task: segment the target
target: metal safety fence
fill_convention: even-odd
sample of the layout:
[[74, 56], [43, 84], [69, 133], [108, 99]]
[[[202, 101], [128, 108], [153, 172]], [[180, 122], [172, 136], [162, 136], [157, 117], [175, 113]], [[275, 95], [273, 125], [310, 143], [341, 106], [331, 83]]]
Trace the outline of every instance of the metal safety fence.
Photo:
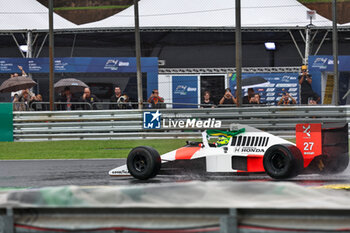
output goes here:
[[350, 214], [349, 209], [279, 209], [217, 208], [31, 208], [16, 207], [12, 208], [4, 208], [0, 209], [0, 217], [2, 224], [2, 232], [12, 233], [41, 232], [123, 232], [127, 233], [148, 232], [201, 232], [224, 233], [250, 233], [277, 232], [275, 233], [288, 232], [348, 232], [349, 226]]
[[[223, 108], [181, 109], [160, 109], [160, 128], [156, 129], [144, 129], [144, 114], [154, 112], [157, 110], [137, 110], [133, 109], [125, 110], [92, 110], [70, 111], [48, 111], [14, 112], [13, 116], [14, 130], [14, 141], [20, 141], [65, 140], [81, 140], [92, 139], [96, 140], [119, 139], [184, 138], [195, 138], [200, 137], [202, 130], [206, 127], [214, 127], [220, 129], [229, 129], [230, 123], [246, 124], [282, 137], [294, 137], [295, 125], [298, 123], [317, 123], [341, 121], [345, 121], [349, 122], [350, 116], [350, 106], [315, 106], [276, 106], [254, 107], [236, 108], [238, 107]], [[197, 125], [198, 120], [203, 122]], [[221, 124], [214, 124], [219, 121]]]

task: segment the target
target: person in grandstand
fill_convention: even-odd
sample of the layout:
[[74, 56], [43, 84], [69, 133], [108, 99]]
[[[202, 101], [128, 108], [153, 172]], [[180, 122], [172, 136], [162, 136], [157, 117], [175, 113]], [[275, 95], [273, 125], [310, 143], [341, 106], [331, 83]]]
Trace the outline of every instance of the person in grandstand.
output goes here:
[[31, 101], [35, 100], [36, 98], [35, 94], [30, 91], [29, 89], [25, 89], [24, 91], [23, 89], [20, 95], [15, 94], [13, 102], [13, 107], [15, 111], [28, 111]]
[[287, 105], [296, 104], [296, 102], [295, 98], [294, 98], [287, 92], [283, 92], [282, 95], [281, 99], [279, 100], [278, 105]]
[[151, 96], [148, 98], [147, 102], [150, 103], [152, 109], [166, 108], [165, 107], [164, 102], [164, 98], [160, 97], [159, 95], [159, 91], [156, 89], [155, 88], [152, 92]]
[[126, 101], [124, 100], [129, 100], [129, 98], [127, 98], [127, 96], [122, 93], [120, 86], [115, 86], [114, 93], [112, 97], [111, 95], [110, 102], [113, 103], [109, 105], [109, 109], [123, 109], [130, 105], [126, 104], [128, 106], [123, 106]]
[[253, 93], [255, 94], [249, 99], [249, 104], [253, 105], [260, 104], [261, 104], [260, 97], [261, 96], [257, 93]]
[[255, 94], [255, 92], [253, 88], [248, 88], [247, 95], [243, 97], [242, 102], [242, 104], [251, 104], [250, 100]]
[[211, 100], [211, 96], [209, 91], [204, 91], [204, 96], [203, 96], [201, 108], [214, 108], [215, 106], [214, 102]]
[[33, 97], [29, 103], [29, 106], [32, 110], [37, 111], [41, 111], [46, 110], [45, 105], [44, 106], [41, 102], [43, 101], [42, 96], [41, 94], [37, 94], [34, 99]]
[[308, 66], [304, 65], [301, 67], [302, 73], [298, 78], [301, 89], [300, 93], [301, 99], [301, 104], [308, 104], [309, 100], [309, 98], [314, 98], [317, 104], [321, 98], [313, 91], [311, 84], [312, 84], [312, 77], [307, 71], [307, 67]]
[[224, 95], [219, 102], [219, 104], [221, 107], [225, 107], [225, 105], [228, 107], [233, 107], [231, 106], [237, 103], [237, 102], [236, 98], [232, 95], [231, 90], [230, 88], [226, 88], [225, 90], [225, 94]]
[[[21, 95], [23, 90], [18, 90], [20, 91], [12, 92], [11, 93], [11, 100], [13, 101], [16, 94], [17, 96]], [[21, 75], [24, 77], [27, 77], [27, 75], [22, 66], [18, 65], [18, 69], [21, 71]], [[16, 77], [20, 76], [19, 75], [18, 73], [15, 73], [10, 75], [11, 78]]]
[[73, 103], [76, 102], [77, 102], [78, 98], [75, 97], [72, 93], [69, 87], [65, 87], [64, 91], [61, 93], [60, 94], [57, 99], [59, 103], [60, 102], [64, 102], [62, 104], [58, 104], [57, 106], [58, 110], [66, 110], [70, 111], [71, 110], [75, 110], [77, 107], [78, 106]]
[[[100, 102], [99, 98], [96, 95], [92, 94], [91, 93], [90, 88], [86, 88], [85, 87], [84, 92], [80, 99], [80, 102], [86, 102], [90, 104], [92, 106], [93, 103]], [[88, 105], [84, 105], [82, 106], [84, 110], [89, 110], [91, 109]], [[96, 105], [94, 105], [93, 108], [96, 109]]]

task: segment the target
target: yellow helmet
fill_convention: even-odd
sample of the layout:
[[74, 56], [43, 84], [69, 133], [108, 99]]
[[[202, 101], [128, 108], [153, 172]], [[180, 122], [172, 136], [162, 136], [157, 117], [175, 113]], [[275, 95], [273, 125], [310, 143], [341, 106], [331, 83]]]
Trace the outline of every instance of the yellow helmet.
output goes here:
[[301, 68], [301, 70], [307, 70], [307, 66], [306, 65], [302, 65]]
[[219, 138], [217, 142], [216, 141], [216, 146], [219, 147], [226, 145], [229, 143], [229, 138], [228, 138], [224, 136], [219, 136]]

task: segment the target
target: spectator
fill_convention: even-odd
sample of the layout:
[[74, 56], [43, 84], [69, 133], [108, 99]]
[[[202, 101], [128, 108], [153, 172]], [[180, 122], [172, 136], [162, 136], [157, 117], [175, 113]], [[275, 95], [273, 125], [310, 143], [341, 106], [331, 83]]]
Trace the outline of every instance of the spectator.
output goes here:
[[242, 102], [242, 104], [250, 104], [250, 98], [254, 96], [255, 92], [253, 88], [248, 88], [248, 92], [247, 90], [248, 94], [247, 95], [243, 97]]
[[65, 87], [64, 92], [59, 96], [58, 101], [58, 102], [62, 102], [66, 104], [59, 104], [58, 107], [59, 110], [66, 110], [71, 111], [69, 110], [74, 110], [76, 109], [76, 105], [72, 104], [73, 102], [77, 102], [77, 100], [73, 95], [71, 92], [69, 87]]
[[126, 94], [122, 94], [120, 88], [121, 87], [116, 87], [115, 90], [115, 95], [112, 96], [110, 100], [112, 102], [117, 102], [114, 104], [110, 104], [110, 109], [132, 109], [132, 106], [130, 102], [129, 103], [129, 98]]
[[[14, 100], [14, 96], [17, 95], [19, 96], [20, 94], [21, 96], [22, 90], [14, 92], [11, 92], [11, 100]], [[23, 67], [18, 65], [19, 71], [20, 69], [23, 77], [27, 77], [27, 75], [23, 68]], [[19, 76], [18, 73], [15, 73], [10, 75], [11, 79], [13, 77], [17, 77]]]
[[21, 94], [19, 95], [16, 94], [14, 97], [13, 104], [14, 102], [14, 110], [17, 111], [28, 111], [29, 109], [29, 105], [31, 101], [35, 100], [35, 95], [27, 89], [26, 90], [22, 90]]
[[119, 103], [117, 105], [118, 109], [132, 109], [132, 106], [130, 102], [129, 101], [129, 97], [125, 94], [123, 95], [119, 98], [117, 102]]
[[301, 95], [301, 104], [308, 104], [308, 99], [311, 98], [315, 99], [316, 103], [318, 103], [320, 99], [320, 98], [312, 89], [312, 85], [311, 87], [312, 81], [312, 77], [307, 71], [307, 67], [308, 66], [304, 65], [302, 67], [302, 74], [298, 76], [300, 87], [301, 85], [300, 97]]
[[151, 107], [152, 109], [165, 108], [164, 101], [164, 99], [163, 98], [159, 96], [159, 91], [156, 89], [155, 88], [152, 92], [151, 96], [148, 98], [147, 103], [148, 101], [151, 105]]
[[224, 95], [219, 102], [219, 105], [223, 105], [221, 106], [228, 105], [233, 105], [237, 103], [236, 98], [232, 95], [231, 90], [230, 88], [226, 88], [225, 90], [225, 94]]
[[[21, 70], [21, 74], [23, 77], [27, 77], [27, 75], [23, 68], [23, 67], [18, 65], [19, 70]], [[17, 73], [12, 74], [10, 75], [11, 79], [13, 77], [17, 77], [20, 75]]]
[[317, 105], [320, 98], [315, 92], [314, 95], [309, 97], [308, 100], [308, 105]]
[[30, 108], [31, 108], [35, 111], [42, 111], [46, 110], [45, 106], [41, 103], [43, 100], [41, 95], [39, 94], [35, 96], [36, 97], [32, 99], [29, 104]]
[[296, 101], [289, 93], [285, 92], [281, 94], [283, 95], [282, 96], [278, 103], [278, 105], [287, 105], [296, 104]]
[[260, 99], [260, 95], [257, 93], [254, 94], [254, 95], [250, 97], [249, 102], [249, 104], [255, 104], [253, 105], [257, 104], [261, 104]]
[[[84, 93], [80, 99], [80, 102], [84, 102], [88, 103], [92, 106], [93, 103], [100, 102], [99, 98], [93, 94], [91, 94], [91, 92], [89, 88], [85, 88], [84, 91]], [[90, 106], [84, 105], [83, 108], [85, 110], [89, 110], [91, 109]], [[97, 109], [96, 104], [95, 106], [94, 104], [93, 109]]]
[[203, 105], [200, 107], [205, 108], [213, 108], [215, 107], [214, 102], [210, 99], [211, 95], [210, 97], [210, 92], [208, 91], [204, 91], [204, 94], [202, 102]]

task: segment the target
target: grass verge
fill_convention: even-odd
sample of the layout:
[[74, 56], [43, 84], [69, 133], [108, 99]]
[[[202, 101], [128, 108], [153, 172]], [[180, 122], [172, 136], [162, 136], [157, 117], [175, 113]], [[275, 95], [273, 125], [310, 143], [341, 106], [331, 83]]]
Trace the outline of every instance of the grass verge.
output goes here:
[[160, 140], [122, 140], [90, 141], [58, 141], [36, 142], [0, 142], [0, 160], [10, 160], [33, 159], [87, 159], [110, 158], [126, 158], [131, 149], [137, 146], [144, 145], [153, 147], [158, 150], [160, 154], [173, 150], [185, 145], [185, 139], [162, 139]]

